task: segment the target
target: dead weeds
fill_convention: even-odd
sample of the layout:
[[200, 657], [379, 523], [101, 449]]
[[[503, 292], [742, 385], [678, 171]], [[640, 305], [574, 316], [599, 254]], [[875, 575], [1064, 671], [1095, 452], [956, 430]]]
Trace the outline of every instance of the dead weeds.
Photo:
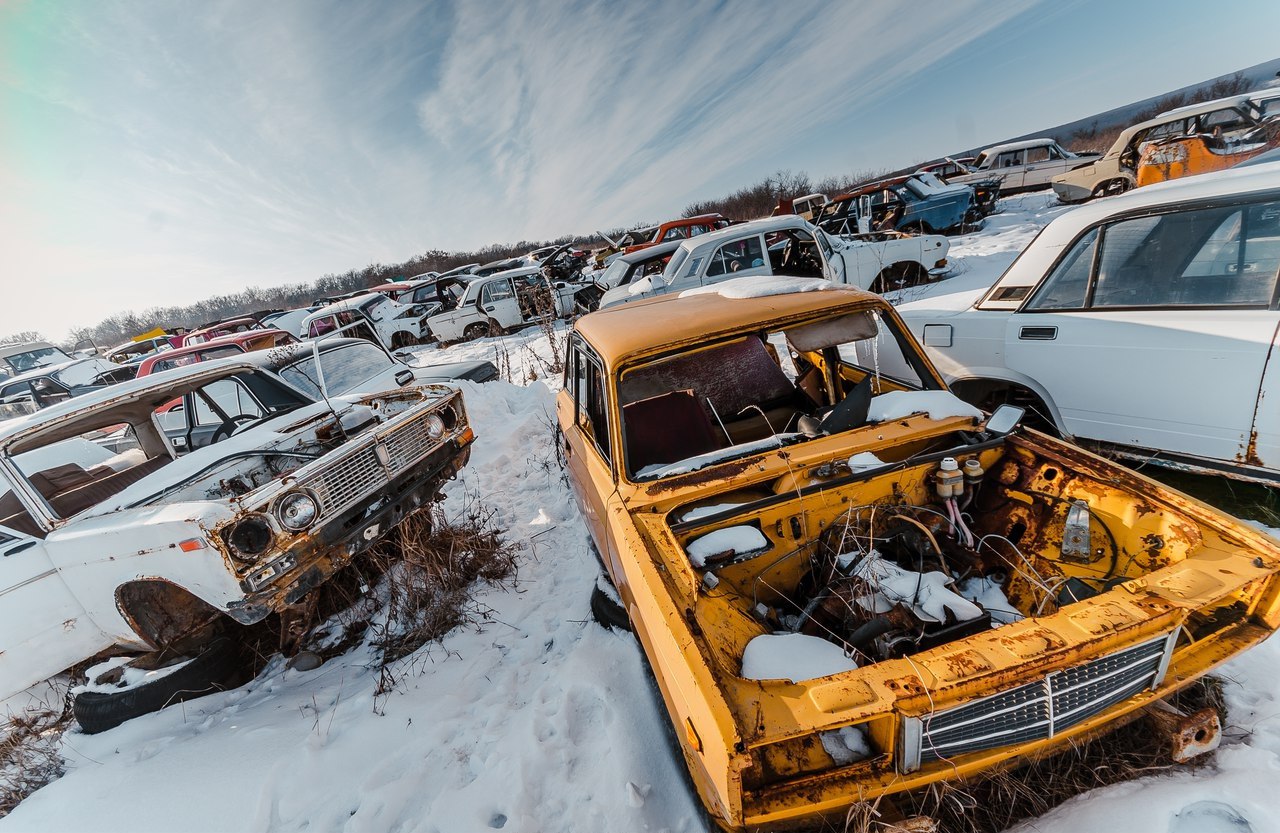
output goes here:
[[18, 714], [10, 714], [0, 720], [0, 818], [6, 817], [25, 798], [62, 775], [65, 765], [60, 750], [62, 734], [73, 721], [69, 700], [64, 699], [56, 708], [48, 706], [28, 709]]

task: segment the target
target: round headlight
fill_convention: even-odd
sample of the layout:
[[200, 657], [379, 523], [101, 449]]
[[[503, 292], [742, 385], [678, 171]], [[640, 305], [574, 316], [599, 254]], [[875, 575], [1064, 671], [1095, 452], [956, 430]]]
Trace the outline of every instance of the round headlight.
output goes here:
[[281, 498], [277, 503], [275, 509], [276, 514], [282, 526], [291, 531], [298, 531], [306, 528], [318, 517], [318, 506], [314, 498], [303, 492], [292, 492]]
[[435, 414], [430, 414], [425, 421], [425, 425], [428, 436], [433, 440], [439, 440], [444, 434], [446, 430], [444, 422], [441, 417]]
[[248, 558], [256, 557], [266, 551], [272, 542], [273, 536], [271, 529], [266, 519], [259, 515], [249, 515], [234, 525], [227, 535], [226, 539], [231, 549], [233, 555]]

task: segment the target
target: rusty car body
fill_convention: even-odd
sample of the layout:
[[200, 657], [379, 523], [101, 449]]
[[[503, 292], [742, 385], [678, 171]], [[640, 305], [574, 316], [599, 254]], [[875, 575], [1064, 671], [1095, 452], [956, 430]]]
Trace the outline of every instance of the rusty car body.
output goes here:
[[789, 827], [825, 816], [841, 819], [848, 806], [1056, 751], [1150, 708], [1280, 626], [1280, 544], [1243, 523], [1122, 467], [1052, 438], [991, 419], [957, 400], [886, 301], [853, 288], [776, 283], [771, 294], [729, 285], [607, 309], [579, 319], [571, 339], [564, 389], [557, 398], [558, 424], [570, 479], [595, 547], [655, 677], [694, 785], [709, 814], [725, 829]]
[[[472, 438], [460, 392], [443, 386], [412, 386], [365, 394], [313, 396], [244, 357], [214, 360], [161, 372], [65, 402], [0, 426], [0, 700], [105, 649], [184, 651], [218, 633], [228, 634], [296, 604], [366, 548], [387, 536], [405, 516], [436, 496], [443, 483], [466, 463]], [[200, 408], [222, 420], [211, 443], [179, 458], [155, 411], [166, 403], [193, 395], [201, 400]], [[84, 438], [109, 427], [125, 431], [129, 438], [111, 450]]]

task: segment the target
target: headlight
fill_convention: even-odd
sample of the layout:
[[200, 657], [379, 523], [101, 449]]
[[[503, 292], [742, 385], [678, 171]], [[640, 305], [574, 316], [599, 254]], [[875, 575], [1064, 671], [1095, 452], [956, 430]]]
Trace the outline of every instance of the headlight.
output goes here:
[[316, 500], [307, 493], [298, 491], [287, 494], [277, 501], [275, 508], [275, 513], [282, 526], [291, 531], [299, 531], [311, 525], [318, 515], [318, 506]]
[[226, 541], [231, 549], [232, 555], [243, 560], [251, 559], [265, 552], [272, 542], [273, 534], [265, 517], [256, 514], [247, 516], [235, 524], [226, 535]]
[[425, 421], [425, 425], [428, 436], [433, 440], [437, 440], [443, 437], [446, 430], [444, 422], [441, 417], [435, 414], [430, 414]]

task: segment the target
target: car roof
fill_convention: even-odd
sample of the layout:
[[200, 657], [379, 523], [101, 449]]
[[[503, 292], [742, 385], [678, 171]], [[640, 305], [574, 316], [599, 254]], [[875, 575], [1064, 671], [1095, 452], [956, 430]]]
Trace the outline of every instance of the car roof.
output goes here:
[[791, 292], [760, 297], [728, 299], [716, 292], [666, 295], [613, 306], [589, 314], [577, 320], [575, 328], [591, 345], [610, 368], [635, 355], [656, 352], [678, 345], [703, 341], [718, 333], [731, 332], [759, 323], [764, 326], [771, 322], [844, 306], [887, 305], [880, 297], [850, 286], [833, 284], [828, 288], [817, 291]]
[[150, 402], [153, 409], [178, 396], [182, 390], [203, 379], [213, 380], [245, 370], [256, 371], [259, 367], [242, 356], [218, 359], [163, 371], [155, 374], [90, 391], [82, 395], [70, 398], [30, 414], [0, 422], [0, 445], [6, 445], [25, 434], [44, 433], [57, 425], [72, 421], [84, 413], [95, 411], [118, 400], [129, 400], [135, 398]]
[[1024, 149], [1031, 147], [1049, 144], [1057, 144], [1057, 141], [1051, 137], [1040, 137], [1038, 138], [1028, 139], [996, 145], [983, 149], [979, 155], [990, 155], [1008, 151]]
[[681, 246], [692, 251], [699, 248], [715, 246], [725, 241], [762, 233], [792, 229], [801, 229], [810, 230], [814, 227], [800, 216], [792, 214], [786, 214], [750, 221], [689, 238], [681, 242]]
[[376, 292], [366, 292], [359, 295], [332, 303], [315, 310], [303, 320], [302, 324], [308, 324], [314, 319], [326, 315], [346, 310], [359, 308], [370, 301], [387, 301], [386, 296]]
[[79, 358], [50, 365], [43, 365], [21, 373], [0, 379], [0, 385], [7, 385], [14, 382], [20, 382], [35, 378], [42, 378], [77, 364], [91, 361], [91, 359]]
[[368, 345], [383, 352], [379, 346], [366, 339], [346, 337], [335, 337], [318, 340], [311, 340], [246, 354], [244, 358], [258, 366], [274, 372], [300, 359], [312, 354], [314, 344], [323, 353], [351, 345]]
[[629, 265], [661, 257], [675, 251], [684, 242], [685, 238], [666, 241], [625, 254], [619, 255], [611, 262], [623, 262]]
[[1145, 129], [1158, 126], [1180, 118], [1212, 112], [1227, 107], [1251, 103], [1256, 94], [1242, 94], [1172, 109], [1147, 120], [1133, 124], [1123, 129], [1111, 147], [1116, 152], [1122, 151], [1128, 144], [1134, 134]]
[[247, 323], [258, 324], [258, 320], [248, 316], [240, 316], [242, 317], [229, 318], [210, 324], [204, 326], [199, 329], [184, 334], [184, 337], [189, 337], [195, 335], [202, 334], [211, 330]]

